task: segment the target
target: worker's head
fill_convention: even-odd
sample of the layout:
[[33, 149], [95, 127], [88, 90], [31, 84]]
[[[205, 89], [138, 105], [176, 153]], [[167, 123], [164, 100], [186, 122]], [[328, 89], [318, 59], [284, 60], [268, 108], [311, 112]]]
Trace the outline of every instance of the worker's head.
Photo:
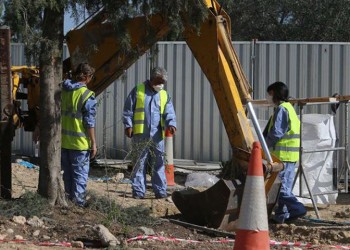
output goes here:
[[77, 67], [74, 73], [75, 79], [80, 82], [89, 83], [92, 79], [95, 72], [95, 69], [92, 67], [87, 63], [80, 63]]
[[167, 82], [167, 78], [168, 76], [167, 72], [164, 68], [160, 67], [156, 67], [152, 69], [150, 79], [150, 83], [154, 90], [158, 92], [164, 88], [164, 84]]
[[267, 89], [268, 97], [273, 103], [277, 105], [281, 102], [284, 101], [288, 101], [289, 93], [289, 91], [287, 86], [285, 83], [281, 82], [277, 81], [279, 82], [274, 82], [273, 84], [269, 85]]

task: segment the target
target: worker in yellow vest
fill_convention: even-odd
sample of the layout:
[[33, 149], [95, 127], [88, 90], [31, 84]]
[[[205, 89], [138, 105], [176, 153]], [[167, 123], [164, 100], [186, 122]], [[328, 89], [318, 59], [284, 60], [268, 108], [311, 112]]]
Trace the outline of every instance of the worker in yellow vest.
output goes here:
[[300, 121], [292, 105], [288, 102], [289, 92], [287, 85], [282, 82], [276, 82], [268, 86], [267, 90], [269, 102], [275, 106], [274, 113], [271, 117], [264, 131], [266, 142], [272, 154], [281, 160], [285, 164], [285, 169], [278, 174], [281, 181], [281, 187], [277, 205], [272, 220], [277, 223], [282, 223], [294, 220], [305, 215], [307, 211], [302, 203], [299, 202], [292, 192], [292, 188], [295, 174], [295, 167], [296, 163], [299, 159], [300, 139]]
[[73, 75], [75, 80], [66, 79], [63, 83], [62, 90], [62, 133], [61, 166], [62, 166], [65, 191], [69, 199], [78, 205], [84, 207], [86, 206], [86, 199], [85, 199], [90, 159], [95, 157], [97, 150], [95, 136], [95, 130], [96, 102], [94, 92], [88, 89], [86, 85], [91, 81], [95, 70], [88, 63], [80, 63]]
[[167, 81], [167, 73], [165, 69], [160, 67], [156, 67], [151, 72], [150, 80], [144, 82], [137, 85], [129, 94], [125, 102], [123, 114], [123, 122], [125, 126], [125, 133], [127, 137], [132, 138], [132, 155], [134, 166], [131, 179], [132, 183], [133, 195], [134, 199], [141, 199], [145, 197], [146, 187], [146, 180], [147, 166], [149, 165], [152, 170], [152, 187], [156, 198], [163, 198], [167, 197], [167, 183], [165, 174], [164, 153], [164, 143], [165, 129], [169, 129], [173, 135], [176, 131], [176, 118], [174, 108], [170, 96], [164, 89], [164, 85]]

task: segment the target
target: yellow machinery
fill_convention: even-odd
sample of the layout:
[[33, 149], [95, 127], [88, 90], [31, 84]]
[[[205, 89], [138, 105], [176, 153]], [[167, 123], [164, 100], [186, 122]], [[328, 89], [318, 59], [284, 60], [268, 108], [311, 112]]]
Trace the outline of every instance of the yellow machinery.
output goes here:
[[[185, 28], [184, 36], [187, 43], [210, 83], [220, 111], [233, 152], [232, 157], [238, 168], [244, 173], [248, 164], [251, 149], [254, 139], [246, 114], [246, 108], [252, 115], [253, 122], [256, 126], [256, 118], [251, 103], [251, 88], [244, 74], [231, 42], [231, 27], [230, 18], [215, 0], [202, 0], [208, 10], [208, 17], [201, 27], [199, 33], [189, 27]], [[94, 81], [90, 83], [89, 88], [95, 91], [97, 95], [103, 91], [143, 54], [170, 31], [166, 21], [160, 14], [151, 16], [147, 20], [153, 29], [151, 37], [145, 29], [146, 18], [141, 16], [132, 19], [126, 24], [131, 40], [131, 49], [127, 51], [121, 49], [115, 36], [113, 26], [107, 19], [102, 10], [82, 26], [67, 33], [66, 40], [71, 57], [63, 63], [66, 70], [73, 69], [81, 62], [88, 62], [96, 69]], [[229, 223], [237, 218], [244, 179], [239, 180], [222, 180], [213, 187], [203, 192], [173, 192], [173, 199], [175, 204], [188, 220], [195, 223], [218, 228], [226, 229]], [[266, 161], [266, 169], [265, 184], [269, 202], [268, 207], [270, 212], [276, 201], [279, 185], [274, 183], [278, 169], [282, 169], [278, 159], [272, 159], [268, 151], [260, 130], [258, 129]], [[34, 84], [34, 91], [37, 91], [35, 83], [37, 76], [31, 71], [30, 84]], [[30, 109], [36, 108], [37, 104], [35, 100], [31, 100]], [[28, 90], [28, 101], [30, 101], [30, 95]], [[27, 72], [22, 68], [22, 74]]]
[[[12, 93], [16, 110], [14, 118], [14, 125], [17, 127], [21, 127], [23, 126], [26, 131], [34, 131], [35, 128], [39, 120], [39, 103], [40, 99], [39, 74], [39, 68], [32, 66], [33, 67], [25, 66], [12, 66], [11, 68], [13, 88]], [[28, 111], [24, 112], [20, 109], [20, 99], [27, 99]], [[26, 88], [28, 92], [23, 92], [24, 88]], [[22, 86], [22, 89], [19, 87]]]

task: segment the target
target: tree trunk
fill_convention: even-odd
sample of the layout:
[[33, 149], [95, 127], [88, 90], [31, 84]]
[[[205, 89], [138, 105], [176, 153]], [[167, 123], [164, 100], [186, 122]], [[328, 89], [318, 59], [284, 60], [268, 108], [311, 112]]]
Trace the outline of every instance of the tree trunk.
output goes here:
[[64, 14], [64, 7], [53, 10], [46, 8], [44, 12], [43, 29], [43, 39], [41, 43], [40, 62], [40, 153], [40, 167], [38, 191], [41, 195], [48, 198], [51, 205], [56, 205], [67, 206], [66, 202], [63, 183], [61, 172], [61, 95], [60, 84], [62, 81], [63, 30]]

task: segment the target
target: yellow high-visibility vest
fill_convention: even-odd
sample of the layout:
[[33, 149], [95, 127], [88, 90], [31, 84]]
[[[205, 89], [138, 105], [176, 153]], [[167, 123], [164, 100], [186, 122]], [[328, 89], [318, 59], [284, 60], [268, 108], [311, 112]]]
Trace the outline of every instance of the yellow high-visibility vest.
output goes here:
[[[142, 134], [144, 131], [145, 109], [145, 85], [146, 84], [142, 83], [136, 86], [137, 89], [136, 94], [136, 106], [134, 111], [133, 122], [133, 133], [136, 134]], [[165, 129], [164, 131], [165, 122], [163, 116], [168, 96], [166, 90], [162, 90], [158, 92], [160, 96], [160, 107], [161, 123], [162, 133], [163, 139], [165, 136]]]
[[[272, 149], [271, 153], [277, 157], [282, 161], [291, 162], [296, 162], [299, 160], [300, 140], [300, 122], [298, 117], [292, 105], [288, 102], [284, 102], [279, 105], [286, 109], [288, 113], [290, 130], [280, 139]], [[270, 130], [274, 123], [272, 116], [271, 118], [268, 130]]]
[[62, 97], [61, 95], [62, 103], [62, 148], [68, 149], [79, 150], [86, 150], [90, 149], [90, 139], [83, 125], [83, 117], [82, 110], [83, 106], [90, 96], [94, 95], [94, 92], [86, 88], [88, 87], [81, 87], [81, 88], [71, 91], [62, 90]]

